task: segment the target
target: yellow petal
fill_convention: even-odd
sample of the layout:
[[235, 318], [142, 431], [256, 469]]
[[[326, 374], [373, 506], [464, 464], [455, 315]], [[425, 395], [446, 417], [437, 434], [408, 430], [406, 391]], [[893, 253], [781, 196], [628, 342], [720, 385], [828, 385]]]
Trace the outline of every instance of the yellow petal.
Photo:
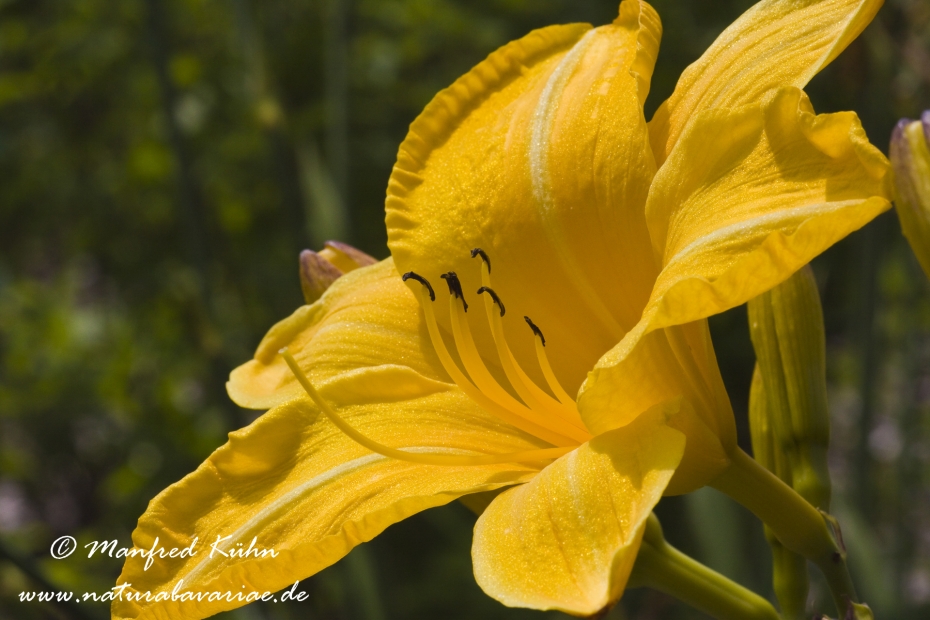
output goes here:
[[[490, 490], [529, 479], [542, 464], [453, 467], [411, 464], [370, 453], [341, 433], [305, 399], [294, 399], [271, 410], [247, 428], [230, 434], [230, 441], [188, 476], [153, 499], [132, 537], [136, 547], [147, 550], [156, 542], [166, 550], [188, 547], [197, 539], [193, 558], [156, 558], [146, 571], [144, 557], [128, 558], [118, 583], [132, 583], [113, 607], [113, 618], [199, 619], [245, 603], [217, 601], [164, 601], [147, 603], [126, 600], [131, 592], [165, 593], [190, 591], [227, 592], [280, 590], [334, 563], [357, 544], [370, 540], [390, 525], [424, 509], [449, 502], [464, 494]], [[336, 410], [352, 425], [383, 444], [408, 450], [455, 453], [504, 453], [539, 448], [541, 443], [511, 428], [503, 426], [455, 389], [431, 393], [431, 382], [417, 390], [428, 395], [404, 401], [342, 405]], [[227, 550], [241, 542], [246, 549], [255, 537], [257, 549], [273, 548], [278, 557], [210, 557], [211, 545], [222, 537], [219, 549]], [[368, 378], [382, 385], [391, 381], [415, 385], [421, 378], [408, 368], [373, 368]]]
[[697, 320], [737, 306], [778, 284], [825, 249], [889, 208], [888, 161], [869, 143], [854, 112], [815, 115], [805, 94], [796, 88], [780, 89], [762, 111], [754, 105], [736, 110], [713, 110], [700, 115], [656, 177], [647, 203], [647, 218], [655, 250], [663, 266], [642, 319], [651, 329]]
[[617, 347], [608, 352], [591, 372], [579, 395], [578, 406], [585, 423], [591, 432], [597, 434], [630, 424], [646, 411], [672, 398], [682, 397], [681, 412], [668, 423], [687, 435], [688, 440], [682, 462], [666, 492], [669, 496], [690, 492], [703, 486], [729, 465], [729, 451], [736, 446], [736, 432], [732, 410], [716, 361], [706, 320], [657, 330], [639, 338], [632, 351], [625, 352]]
[[[350, 377], [364, 369], [387, 365], [402, 365], [423, 378], [434, 382], [433, 391], [444, 389], [451, 383], [429, 343], [429, 337], [421, 321], [418, 303], [395, 270], [391, 258], [372, 266], [359, 268], [337, 279], [317, 303], [301, 307], [290, 316], [272, 327], [260, 344], [253, 360], [232, 371], [227, 387], [230, 396], [240, 406], [258, 409], [269, 408], [303, 394], [302, 389], [277, 351], [287, 346], [313, 382], [325, 392], [329, 383], [338, 377], [343, 381], [343, 392]], [[373, 379], [356, 376], [355, 383], [359, 391], [377, 394], [393, 391], [395, 400], [421, 395], [402, 383], [363, 383]]]
[[[721, 463], [720, 447], [727, 451], [735, 445], [731, 410], [720, 384], [710, 343], [701, 350], [693, 347], [701, 338], [683, 336], [677, 331], [703, 318], [738, 305], [780, 283], [822, 251], [887, 208], [887, 161], [866, 139], [854, 113], [815, 116], [804, 93], [794, 88], [780, 90], [764, 110], [751, 106], [735, 110], [713, 110], [700, 115], [656, 177], [646, 210], [654, 247], [664, 266], [639, 324], [599, 360], [579, 393], [579, 410], [592, 433], [624, 424], [652, 404], [677, 395], [684, 396], [697, 413], [691, 425], [703, 439], [691, 435], [681, 473], [674, 481], [671, 492], [680, 492], [708, 482]], [[708, 387], [701, 388], [697, 377], [704, 377]], [[711, 441], [707, 431], [719, 437], [719, 443]], [[690, 346], [680, 346], [683, 337]]]
[[650, 123], [651, 142], [657, 162], [661, 165], [669, 155], [690, 121], [699, 113], [716, 108], [733, 108], [761, 101], [773, 89], [790, 86], [801, 87], [842, 52], [873, 18], [882, 4], [882, 0], [764, 0], [751, 8], [725, 30], [702, 56], [683, 73], [672, 96], [659, 109]]
[[[638, 319], [658, 269], [649, 248], [644, 216], [645, 199], [655, 170], [642, 111], [661, 32], [657, 14], [644, 2], [625, 0], [615, 23], [592, 30], [586, 25], [555, 26], [535, 32], [498, 50], [434, 99], [415, 122], [402, 146], [389, 185], [386, 205], [389, 246], [400, 271], [414, 270], [436, 283], [441, 272], [456, 270], [469, 297], [481, 285], [479, 265], [468, 252], [478, 246], [490, 256], [494, 288], [506, 304], [505, 332], [518, 360], [535, 360], [534, 341], [521, 317], [528, 314], [545, 333], [550, 362], [567, 391], [573, 394], [599, 355], [613, 345]], [[490, 333], [481, 312], [468, 313], [480, 351], [493, 351]], [[540, 385], [545, 381], [532, 362], [525, 368]]]
[[685, 443], [684, 435], [661, 424], [659, 416], [645, 415], [628, 426], [598, 436], [548, 467], [529, 483], [503, 492], [484, 512], [476, 524], [472, 555], [476, 579], [486, 593], [508, 606], [561, 610], [584, 617], [601, 611], [621, 598], [642, 538], [645, 522], [679, 463]]

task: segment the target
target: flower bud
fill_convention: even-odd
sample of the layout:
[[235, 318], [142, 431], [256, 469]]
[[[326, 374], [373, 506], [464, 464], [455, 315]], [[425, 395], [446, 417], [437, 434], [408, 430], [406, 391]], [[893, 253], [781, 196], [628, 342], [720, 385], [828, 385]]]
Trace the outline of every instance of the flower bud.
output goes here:
[[827, 451], [829, 440], [829, 418], [826, 393], [825, 339], [822, 310], [815, 280], [810, 267], [806, 267], [778, 286], [748, 303], [750, 331], [762, 378], [774, 452], [783, 454], [787, 465], [780, 474], [795, 490], [817, 508], [828, 511], [830, 496], [830, 482], [827, 464]]
[[322, 295], [336, 279], [348, 272], [363, 266], [374, 264], [377, 260], [365, 253], [347, 244], [336, 241], [326, 241], [324, 245], [324, 249], [319, 252], [308, 250], [302, 251], [299, 258], [301, 287], [306, 304], [310, 304], [319, 299]]
[[[809, 587], [809, 576], [806, 559], [784, 547], [771, 530], [766, 526], [763, 533], [771, 548], [773, 572], [773, 588], [780, 606], [782, 617], [788, 620], [799, 620], [805, 616]], [[772, 430], [772, 421], [768, 408], [764, 384], [760, 367], [758, 362], [755, 367], [750, 390], [749, 413], [750, 429], [754, 458], [788, 484], [791, 485], [791, 473], [784, 453], [775, 449], [775, 435]]]
[[930, 111], [925, 111], [920, 121], [901, 119], [893, 133], [890, 146], [890, 157], [895, 174], [894, 189], [895, 205], [903, 232], [925, 273], [930, 277], [930, 149], [927, 144], [930, 139]]
[[[749, 302], [750, 331], [757, 361], [750, 392], [749, 418], [754, 455], [757, 461], [795, 489], [799, 494], [821, 510], [829, 508], [830, 481], [826, 458], [829, 438], [829, 419], [826, 395], [825, 364], [825, 339], [822, 311], [816, 284], [810, 267], [806, 266], [787, 281]], [[773, 559], [773, 584], [784, 618], [799, 619], [804, 617], [809, 583], [806, 559], [788, 549], [766, 528], [765, 535], [771, 547]]]

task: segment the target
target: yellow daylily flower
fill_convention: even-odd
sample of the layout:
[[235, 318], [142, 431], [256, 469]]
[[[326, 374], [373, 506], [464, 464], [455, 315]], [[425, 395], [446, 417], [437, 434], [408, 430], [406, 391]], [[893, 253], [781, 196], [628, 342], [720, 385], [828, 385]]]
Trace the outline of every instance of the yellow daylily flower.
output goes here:
[[[502, 489], [479, 518], [472, 551], [477, 581], [488, 594], [509, 605], [593, 615], [620, 599], [651, 511], [662, 495], [686, 492], [708, 483], [728, 467], [736, 443], [733, 416], [716, 364], [705, 317], [741, 304], [784, 280], [824, 249], [889, 208], [885, 158], [869, 144], [854, 113], [815, 115], [801, 87], [864, 29], [882, 3], [874, 0], [763, 0], [742, 16], [683, 74], [675, 92], [648, 124], [642, 114], [661, 34], [659, 18], [646, 2], [624, 0], [614, 23], [598, 28], [578, 24], [545, 28], [501, 48], [439, 95], [412, 124], [389, 183], [386, 205], [390, 259], [344, 274], [317, 300], [271, 328], [251, 361], [232, 372], [228, 393], [241, 406], [270, 410], [213, 454], [199, 469], [155, 498], [132, 536], [136, 547], [185, 547], [218, 539], [275, 547], [278, 557], [186, 557], [144, 568], [144, 558], [128, 558], [120, 582], [129, 594], [281, 589], [324, 568], [404, 517], [462, 496]], [[117, 618], [199, 618], [243, 604], [226, 600], [171, 600], [116, 600], [112, 611]]]

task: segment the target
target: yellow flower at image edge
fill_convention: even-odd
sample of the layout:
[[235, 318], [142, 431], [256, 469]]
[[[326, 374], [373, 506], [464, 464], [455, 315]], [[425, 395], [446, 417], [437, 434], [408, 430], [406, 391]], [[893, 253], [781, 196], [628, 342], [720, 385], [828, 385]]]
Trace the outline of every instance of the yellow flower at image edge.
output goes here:
[[[592, 615], [619, 600], [636, 557], [647, 517], [662, 495], [688, 492], [705, 485], [727, 468], [736, 445], [733, 415], [717, 367], [705, 318], [745, 302], [778, 284], [825, 249], [888, 208], [887, 160], [868, 142], [854, 113], [815, 115], [801, 87], [845, 48], [873, 18], [880, 1], [762, 1], [733, 23], [681, 77], [675, 91], [648, 124], [642, 114], [662, 29], [655, 11], [644, 2], [625, 0], [614, 23], [597, 29], [582, 25], [545, 27], [501, 48], [436, 97], [412, 124], [388, 186], [387, 225], [391, 259], [345, 273], [317, 300], [271, 328], [251, 361], [233, 372], [227, 389], [239, 406], [270, 410], [231, 438], [192, 474], [155, 497], [132, 537], [137, 548], [183, 546], [225, 535], [247, 544], [254, 538], [278, 551], [277, 558], [209, 558], [204, 554], [143, 569], [143, 560], [130, 557], [119, 580], [132, 592], [211, 591], [278, 590], [316, 573], [400, 519], [466, 495], [508, 488], [492, 500], [476, 524], [472, 553], [477, 581], [488, 594], [508, 605]], [[238, 605], [221, 601], [119, 601], [112, 608], [118, 618], [201, 618]], [[296, 374], [279, 351], [288, 348]]]

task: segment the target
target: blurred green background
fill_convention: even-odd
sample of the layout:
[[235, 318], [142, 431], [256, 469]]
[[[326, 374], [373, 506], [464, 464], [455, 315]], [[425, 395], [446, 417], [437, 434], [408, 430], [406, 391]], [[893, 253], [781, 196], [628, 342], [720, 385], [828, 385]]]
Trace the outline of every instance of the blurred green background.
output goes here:
[[[407, 126], [433, 95], [501, 44], [543, 25], [576, 21], [607, 23], [617, 14], [614, 0], [0, 0], [0, 618], [108, 618], [104, 604], [68, 608], [18, 601], [19, 591], [53, 588], [103, 592], [112, 586], [121, 566], [115, 558], [51, 560], [48, 545], [64, 533], [85, 541], [116, 538], [125, 542], [151, 497], [192, 470], [233, 431], [255, 418], [228, 400], [223, 385], [230, 370], [248, 359], [266, 329], [301, 304], [297, 253], [335, 237], [379, 257], [387, 256], [382, 207], [387, 178]], [[836, 502], [860, 591], [881, 618], [927, 618], [930, 610], [930, 291], [890, 212], [837, 246], [815, 262], [826, 313]], [[554, 618], [560, 615], [507, 609], [483, 595], [472, 578], [469, 552], [473, 515], [458, 503], [412, 517], [299, 587], [311, 596], [301, 604], [253, 605], [222, 616], [229, 619]], [[857, 110], [872, 141], [885, 151], [894, 122], [930, 107], [930, 4], [924, 0], [888, 0], [873, 25], [807, 88], [818, 112]], [[770, 595], [769, 555], [757, 521], [717, 493], [709, 490], [665, 501], [658, 507], [671, 542], [761, 594]], [[678, 75], [751, 2], [747, 0], [655, 0], [666, 30], [646, 117], [671, 93]], [[712, 319], [715, 345], [748, 450], [745, 416], [753, 358], [743, 308]], [[631, 590], [610, 618], [703, 618], [658, 593]]]

